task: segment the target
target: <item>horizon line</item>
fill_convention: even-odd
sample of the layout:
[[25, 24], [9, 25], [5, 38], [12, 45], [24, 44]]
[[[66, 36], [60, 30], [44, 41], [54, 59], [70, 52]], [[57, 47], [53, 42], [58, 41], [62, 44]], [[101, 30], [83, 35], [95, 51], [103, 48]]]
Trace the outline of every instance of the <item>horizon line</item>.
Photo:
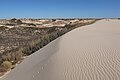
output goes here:
[[24, 18], [26, 17], [20, 18], [15, 17], [11, 18], [0, 18], [1, 19], [15, 19], [13, 18], [18, 19], [112, 19], [120, 18], [120, 17], [106, 17], [108, 18], [104, 17], [84, 17], [86, 18], [81, 17], [81, 18], [80, 17], [76, 18], [78, 17], [69, 18], [71, 17], [66, 18], [60, 17], [62, 18], [46, 18], [48, 17], [44, 18], [34, 18], [28, 17]]

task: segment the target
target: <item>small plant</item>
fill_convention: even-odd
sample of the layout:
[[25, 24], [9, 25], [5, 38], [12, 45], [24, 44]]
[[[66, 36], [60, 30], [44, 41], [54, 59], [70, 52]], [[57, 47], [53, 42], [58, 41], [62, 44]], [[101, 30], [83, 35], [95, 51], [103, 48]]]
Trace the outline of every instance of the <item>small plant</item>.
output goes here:
[[4, 61], [1, 65], [6, 71], [10, 70], [12, 67], [12, 63], [8, 61]]

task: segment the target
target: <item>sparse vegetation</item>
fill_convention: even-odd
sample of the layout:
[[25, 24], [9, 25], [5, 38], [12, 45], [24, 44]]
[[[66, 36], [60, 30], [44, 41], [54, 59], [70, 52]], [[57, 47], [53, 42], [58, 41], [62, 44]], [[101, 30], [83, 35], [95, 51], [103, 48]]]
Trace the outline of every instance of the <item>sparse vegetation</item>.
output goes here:
[[[58, 37], [68, 32], [69, 31], [81, 26], [90, 24], [95, 22], [97, 20], [93, 20], [95, 21], [84, 23], [68, 24], [63, 27], [59, 27], [55, 26], [46, 28], [28, 27], [24, 27], [20, 26], [18, 27], [8, 28], [4, 26], [1, 26], [0, 29], [0, 44], [1, 42], [0, 47], [0, 72], [3, 72], [11, 68], [12, 65], [14, 65], [20, 61], [23, 56], [27, 56], [33, 53], [46, 45], [50, 42], [57, 38]], [[17, 21], [18, 21], [18, 24], [21, 24], [22, 22], [18, 20], [14, 19], [13, 18], [12, 22]], [[27, 24], [35, 26], [35, 24], [31, 24], [27, 23]], [[53, 21], [55, 21], [54, 19]], [[12, 25], [11, 23], [10, 25]]]
[[8, 61], [5, 61], [1, 64], [1, 68], [2, 66], [6, 72], [7, 71], [11, 69], [12, 67], [12, 63]]

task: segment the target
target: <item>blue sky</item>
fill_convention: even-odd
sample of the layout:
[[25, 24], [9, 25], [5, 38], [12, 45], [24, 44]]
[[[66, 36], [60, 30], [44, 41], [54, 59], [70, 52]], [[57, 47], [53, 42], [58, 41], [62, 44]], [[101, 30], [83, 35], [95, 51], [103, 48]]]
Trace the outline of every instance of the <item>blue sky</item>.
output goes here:
[[106, 17], [104, 18], [116, 17], [120, 17], [120, 0], [0, 0], [0, 18], [101, 18]]

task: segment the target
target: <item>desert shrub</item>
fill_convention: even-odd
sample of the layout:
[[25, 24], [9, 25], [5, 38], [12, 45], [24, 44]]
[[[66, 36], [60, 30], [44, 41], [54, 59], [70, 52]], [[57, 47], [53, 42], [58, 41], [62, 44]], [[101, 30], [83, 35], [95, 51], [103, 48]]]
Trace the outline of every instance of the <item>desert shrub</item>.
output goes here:
[[8, 61], [4, 61], [1, 65], [6, 71], [11, 69], [12, 67], [12, 63]]
[[3, 55], [1, 56], [3, 61], [7, 61], [11, 60], [11, 58], [10, 54], [6, 54], [8, 55]]
[[22, 21], [20, 20], [16, 20], [17, 25], [18, 24], [22, 24]]
[[15, 60], [17, 63], [20, 59], [21, 61], [21, 59], [23, 55], [23, 48], [21, 48], [17, 51], [16, 51], [15, 56]]
[[15, 26], [15, 24], [4, 24], [7, 26]]
[[2, 31], [3, 30], [8, 29], [8, 27], [4, 26], [0, 26], [0, 30]]
[[[0, 73], [8, 71], [4, 68], [4, 67], [0, 66]], [[2, 76], [1, 74], [0, 76]]]
[[31, 23], [24, 23], [30, 26], [37, 26], [35, 24]]
[[50, 27], [48, 31], [48, 33], [51, 33], [55, 31], [56, 27], [57, 26], [52, 26], [54, 27]]

